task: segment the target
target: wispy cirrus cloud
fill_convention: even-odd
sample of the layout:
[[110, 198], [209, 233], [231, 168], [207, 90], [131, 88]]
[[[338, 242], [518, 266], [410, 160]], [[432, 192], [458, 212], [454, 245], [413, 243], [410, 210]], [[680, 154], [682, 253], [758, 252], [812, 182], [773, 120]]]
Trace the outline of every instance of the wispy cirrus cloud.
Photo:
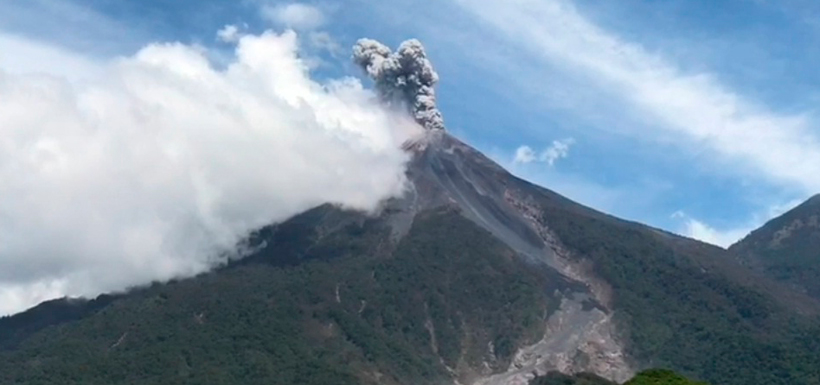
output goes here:
[[[495, 59], [509, 68], [518, 68], [507, 76], [512, 79], [524, 77], [535, 89], [529, 97], [544, 95], [542, 101], [559, 113], [567, 113], [591, 122], [578, 135], [594, 139], [595, 131], [612, 133], [614, 129], [624, 140], [619, 146], [629, 146], [644, 152], [639, 162], [669, 160], [662, 167], [671, 167], [664, 178], [671, 183], [684, 183], [679, 188], [710, 199], [702, 204], [677, 200], [681, 205], [692, 205], [692, 216], [649, 222], [710, 243], [727, 246], [780, 212], [769, 207], [788, 206], [820, 190], [820, 125], [813, 109], [806, 109], [807, 103], [767, 105], [753, 94], [744, 93], [749, 88], [735, 89], [729, 84], [737, 84], [737, 78], [724, 82], [721, 73], [700, 65], [694, 71], [658, 50], [660, 38], [654, 39], [654, 50], [598, 25], [570, 0], [514, 0], [501, 4], [486, 0], [452, 0], [478, 21], [479, 28], [499, 35], [508, 46], [487, 48], [481, 52], [506, 52], [506, 58]], [[711, 211], [725, 201], [727, 207], [737, 207], [731, 220]], [[674, 176], [679, 171], [689, 175], [689, 184]], [[522, 156], [538, 157], [524, 149]], [[633, 171], [646, 172], [648, 167], [639, 167]], [[755, 188], [747, 189], [740, 187], [749, 183]], [[678, 153], [668, 155], [670, 148]], [[766, 195], [753, 195], [765, 190]]]
[[632, 133], [643, 138], [672, 138], [681, 146], [700, 151], [706, 149], [733, 168], [733, 172], [758, 174], [773, 182], [800, 189], [805, 195], [820, 189], [820, 144], [816, 132], [817, 123], [811, 113], [780, 113], [748, 99], [723, 85], [716, 75], [708, 73], [687, 73], [661, 55], [646, 50], [639, 44], [627, 41], [597, 26], [582, 15], [571, 2], [560, 0], [512, 0], [503, 4], [487, 0], [470, 1], [454, 0], [489, 27], [501, 33], [528, 57], [562, 67], [568, 72], [582, 73], [592, 87], [597, 87], [609, 97], [616, 98], [646, 122]]

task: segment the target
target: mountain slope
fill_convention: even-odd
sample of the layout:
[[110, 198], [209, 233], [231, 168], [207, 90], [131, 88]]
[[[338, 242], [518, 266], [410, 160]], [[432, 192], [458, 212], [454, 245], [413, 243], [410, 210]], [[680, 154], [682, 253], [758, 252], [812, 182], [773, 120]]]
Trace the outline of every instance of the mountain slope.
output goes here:
[[782, 215], [773, 219], [731, 247], [730, 251], [737, 255], [741, 261], [775, 279], [786, 283], [794, 288], [815, 298], [820, 299], [820, 195], [817, 195]]
[[[284, 242], [263, 246], [251, 260], [217, 273], [139, 290], [82, 321], [50, 328], [26, 341], [3, 360], [0, 383], [234, 383], [325, 384], [435, 382], [450, 378], [443, 363], [453, 367], [481, 361], [487, 344], [498, 346], [495, 359], [501, 367], [508, 363], [513, 347], [536, 339], [543, 329], [542, 318], [549, 303], [542, 285], [544, 272], [522, 264], [508, 263], [514, 252], [462, 218], [447, 210], [423, 213], [387, 259], [379, 243], [387, 229], [356, 215], [333, 219], [344, 223], [340, 229], [321, 235], [315, 219], [338, 215], [344, 217], [333, 208], [321, 207], [269, 232], [287, 234], [295, 227], [313, 241], [310, 250], [299, 248], [301, 258], [314, 260], [296, 265], [291, 263], [293, 243]], [[472, 341], [463, 345], [459, 335], [469, 332]]]
[[691, 377], [719, 384], [820, 384], [820, 327], [818, 302], [737, 263], [725, 250], [605, 215], [515, 177], [472, 148], [443, 132], [431, 132], [405, 147], [414, 154], [407, 171], [411, 186], [404, 196], [390, 200], [378, 214], [370, 216], [325, 205], [254, 233], [245, 246], [252, 251], [247, 257], [217, 271], [196, 278], [135, 290], [101, 307], [87, 306], [70, 317], [57, 317], [26, 330], [21, 317], [42, 317], [28, 313], [0, 320], [0, 383], [38, 383], [173, 384], [177, 383], [436, 384], [446, 383], [479, 384], [524, 383], [536, 374], [589, 372], [622, 382], [641, 369], [652, 366], [672, 367]]

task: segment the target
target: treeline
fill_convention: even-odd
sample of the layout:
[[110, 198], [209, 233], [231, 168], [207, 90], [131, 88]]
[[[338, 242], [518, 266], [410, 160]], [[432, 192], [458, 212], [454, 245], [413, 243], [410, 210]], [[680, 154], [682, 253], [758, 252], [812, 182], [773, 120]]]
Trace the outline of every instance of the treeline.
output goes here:
[[[693, 381], [673, 371], [664, 369], [651, 369], [640, 372], [636, 376], [625, 383], [624, 385], [709, 385], [704, 382]], [[581, 373], [573, 375], [569, 375], [557, 372], [550, 372], [543, 376], [537, 377], [530, 382], [530, 385], [618, 385], [617, 383], [590, 373]]]

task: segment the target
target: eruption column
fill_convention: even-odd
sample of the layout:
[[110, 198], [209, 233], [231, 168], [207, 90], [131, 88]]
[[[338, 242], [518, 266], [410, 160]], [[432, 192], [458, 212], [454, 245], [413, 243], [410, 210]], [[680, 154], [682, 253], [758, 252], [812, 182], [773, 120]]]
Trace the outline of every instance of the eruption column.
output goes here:
[[387, 46], [375, 40], [369, 39], [360, 39], [353, 48], [353, 59], [355, 63], [364, 69], [369, 76], [375, 83], [377, 91], [384, 103], [391, 104], [397, 103], [408, 109], [416, 121], [428, 130], [444, 130], [444, 122], [441, 113], [436, 105], [434, 86], [438, 81], [438, 77], [426, 55], [423, 45], [417, 39], [405, 40], [394, 54]]

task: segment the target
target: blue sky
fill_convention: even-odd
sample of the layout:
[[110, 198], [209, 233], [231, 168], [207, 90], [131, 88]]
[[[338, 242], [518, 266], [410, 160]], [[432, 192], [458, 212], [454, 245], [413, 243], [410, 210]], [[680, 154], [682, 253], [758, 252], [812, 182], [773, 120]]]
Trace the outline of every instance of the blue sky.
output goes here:
[[[33, 0], [0, 2], [0, 68], [10, 72], [47, 71], [80, 78], [87, 67], [132, 54], [147, 43], [175, 41], [203, 46], [217, 65], [232, 47], [217, 40], [216, 31], [234, 24], [242, 34], [293, 28], [321, 61], [314, 70], [318, 78], [361, 74], [348, 62], [350, 46], [360, 37], [372, 37], [393, 46], [408, 38], [420, 38], [439, 73], [438, 103], [450, 131], [489, 155], [516, 174], [605, 212], [726, 246], [751, 229], [820, 190], [820, 120], [815, 107], [820, 99], [820, 73], [815, 69], [820, 55], [820, 3], [806, 0], [646, 1], [537, 0], [345, 1], [305, 1], [300, 3], [262, 0], [216, 1]], [[524, 145], [532, 155], [515, 158]], [[298, 3], [302, 13], [282, 11]]]

